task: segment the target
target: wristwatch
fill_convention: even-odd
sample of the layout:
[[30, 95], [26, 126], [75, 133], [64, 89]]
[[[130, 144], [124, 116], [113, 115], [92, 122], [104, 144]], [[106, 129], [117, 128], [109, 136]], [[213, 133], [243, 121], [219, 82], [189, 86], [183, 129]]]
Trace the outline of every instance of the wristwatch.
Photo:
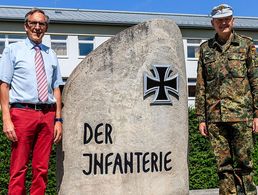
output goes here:
[[63, 118], [55, 118], [55, 122], [59, 122], [63, 123]]

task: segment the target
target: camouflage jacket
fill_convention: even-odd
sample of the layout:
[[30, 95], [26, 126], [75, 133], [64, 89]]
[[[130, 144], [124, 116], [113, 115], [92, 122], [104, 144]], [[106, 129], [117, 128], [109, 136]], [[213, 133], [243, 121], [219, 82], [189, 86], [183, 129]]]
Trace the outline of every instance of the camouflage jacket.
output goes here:
[[196, 95], [196, 108], [197, 116], [199, 121], [216, 122], [227, 122], [248, 121], [253, 119], [253, 117], [258, 117], [258, 61], [256, 57], [256, 49], [251, 39], [237, 34], [234, 32], [226, 44], [221, 47], [216, 40], [217, 35], [213, 38], [203, 43], [200, 47], [200, 53], [197, 72]]

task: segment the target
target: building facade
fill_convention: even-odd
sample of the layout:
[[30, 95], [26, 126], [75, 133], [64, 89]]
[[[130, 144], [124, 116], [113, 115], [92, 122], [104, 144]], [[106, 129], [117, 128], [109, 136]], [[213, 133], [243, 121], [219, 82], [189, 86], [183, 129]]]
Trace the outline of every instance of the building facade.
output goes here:
[[[211, 18], [207, 15], [195, 15], [179, 14], [157, 13], [130, 12], [110, 11], [91, 10], [71, 9], [62, 9], [42, 8], [50, 18], [50, 25], [48, 31], [43, 39], [43, 43], [52, 48], [57, 54], [60, 64], [63, 79], [66, 80], [74, 69], [83, 59], [86, 55], [110, 38], [123, 30], [129, 27], [148, 20], [159, 18], [170, 19], [175, 21], [179, 27], [182, 33], [185, 56], [185, 61], [188, 80], [188, 98], [189, 106], [193, 106], [194, 100], [198, 54], [200, 44], [214, 35], [214, 32], [210, 22]], [[26, 37], [23, 26], [24, 20], [24, 15], [32, 8], [28, 7], [12, 7], [0, 6], [0, 55], [5, 46], [13, 42], [20, 41]], [[255, 44], [258, 49], [258, 18], [246, 17], [235, 17], [235, 30], [239, 33], [253, 38]]]

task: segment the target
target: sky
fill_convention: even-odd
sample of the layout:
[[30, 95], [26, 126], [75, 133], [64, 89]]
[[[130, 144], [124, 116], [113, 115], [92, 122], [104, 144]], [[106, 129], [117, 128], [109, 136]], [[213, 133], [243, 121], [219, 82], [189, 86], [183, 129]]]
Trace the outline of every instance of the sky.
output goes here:
[[122, 11], [145, 12], [152, 12], [182, 14], [194, 14], [209, 15], [212, 8], [217, 5], [224, 3], [231, 5], [233, 7], [235, 16], [254, 17], [258, 17], [258, 0], [194, 0], [0, 0], [0, 5], [11, 6], [41, 7], [60, 8], [90, 9], [97, 10], [111, 10]]

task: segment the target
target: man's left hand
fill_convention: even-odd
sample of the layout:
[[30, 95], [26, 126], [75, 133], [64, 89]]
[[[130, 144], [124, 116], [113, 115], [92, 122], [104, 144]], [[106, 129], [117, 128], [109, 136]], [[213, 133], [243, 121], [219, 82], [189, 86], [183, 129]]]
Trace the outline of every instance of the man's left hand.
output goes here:
[[258, 118], [254, 118], [253, 121], [253, 131], [254, 133], [258, 133]]
[[60, 121], [56, 121], [55, 123], [54, 130], [54, 143], [57, 143], [61, 140], [62, 136], [62, 123]]

